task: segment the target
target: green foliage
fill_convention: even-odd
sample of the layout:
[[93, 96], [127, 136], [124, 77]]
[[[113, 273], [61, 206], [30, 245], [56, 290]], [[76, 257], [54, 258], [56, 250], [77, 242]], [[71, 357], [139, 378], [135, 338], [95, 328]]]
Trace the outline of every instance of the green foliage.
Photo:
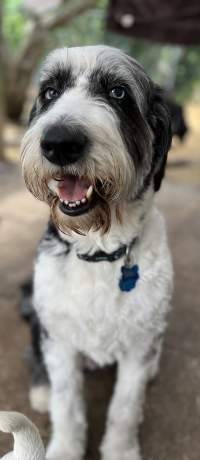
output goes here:
[[91, 9], [83, 15], [76, 17], [66, 29], [64, 28], [57, 29], [54, 33], [49, 44], [52, 46], [52, 42], [58, 46], [81, 46], [85, 45], [98, 44], [103, 42], [104, 27], [103, 23], [105, 11], [103, 3], [106, 3], [101, 1], [98, 5], [98, 8]]
[[5, 36], [7, 39], [14, 52], [16, 52], [23, 39], [25, 32], [26, 23], [26, 19], [22, 12], [21, 4], [21, 0], [4, 0], [4, 9], [3, 28]]
[[176, 79], [175, 84], [175, 91], [177, 94], [180, 101], [187, 99], [191, 96], [193, 89], [195, 85], [200, 83], [200, 45], [195, 47], [190, 47], [186, 48], [178, 66]]

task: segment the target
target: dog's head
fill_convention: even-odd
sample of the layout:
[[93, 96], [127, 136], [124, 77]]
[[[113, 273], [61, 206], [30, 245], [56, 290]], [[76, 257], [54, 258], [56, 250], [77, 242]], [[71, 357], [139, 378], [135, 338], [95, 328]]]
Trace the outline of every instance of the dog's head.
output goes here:
[[41, 74], [39, 94], [31, 112], [30, 124], [22, 143], [22, 167], [27, 187], [37, 197], [50, 205], [53, 218], [57, 226], [65, 232], [72, 230], [83, 233], [91, 229], [101, 229], [105, 232], [109, 229], [112, 211], [116, 210], [116, 215], [120, 216], [120, 209], [124, 202], [141, 198], [148, 187], [154, 187], [155, 192], [159, 189], [164, 172], [167, 155], [171, 141], [170, 119], [161, 91], [150, 79], [138, 63], [120, 50], [104, 46], [93, 46], [80, 48], [65, 48], [54, 51], [46, 59]]

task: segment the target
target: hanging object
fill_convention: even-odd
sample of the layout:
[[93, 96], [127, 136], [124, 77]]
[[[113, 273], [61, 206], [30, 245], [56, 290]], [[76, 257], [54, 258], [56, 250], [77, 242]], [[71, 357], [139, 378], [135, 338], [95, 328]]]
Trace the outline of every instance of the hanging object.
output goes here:
[[200, 0], [146, 0], [110, 0], [108, 9], [107, 22], [107, 26], [110, 30], [130, 36], [158, 42], [176, 44], [189, 45], [200, 44]]

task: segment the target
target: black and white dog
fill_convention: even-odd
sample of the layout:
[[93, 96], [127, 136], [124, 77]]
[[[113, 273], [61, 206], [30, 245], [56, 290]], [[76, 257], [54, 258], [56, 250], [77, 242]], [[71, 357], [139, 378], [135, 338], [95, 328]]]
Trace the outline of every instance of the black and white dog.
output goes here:
[[154, 192], [159, 190], [164, 173], [167, 155], [171, 141], [170, 121], [168, 111], [160, 90], [149, 78], [138, 63], [120, 50], [104, 46], [93, 46], [80, 48], [65, 48], [54, 51], [47, 58], [42, 69], [39, 94], [32, 110], [30, 125], [22, 143], [22, 168], [27, 188], [38, 198], [48, 203], [51, 210], [51, 222], [40, 244], [35, 264], [33, 304], [41, 325], [41, 346], [51, 385], [50, 409], [53, 427], [52, 437], [47, 453], [48, 460], [81, 460], [84, 454], [87, 427], [83, 395], [83, 356], [87, 356], [101, 366], [114, 362], [118, 362], [118, 376], [108, 415], [106, 431], [101, 448], [103, 460], [139, 460], [141, 456], [137, 437], [139, 424], [142, 418], [142, 409], [146, 384], [157, 372], [172, 291], [172, 268], [163, 218], [153, 205]]

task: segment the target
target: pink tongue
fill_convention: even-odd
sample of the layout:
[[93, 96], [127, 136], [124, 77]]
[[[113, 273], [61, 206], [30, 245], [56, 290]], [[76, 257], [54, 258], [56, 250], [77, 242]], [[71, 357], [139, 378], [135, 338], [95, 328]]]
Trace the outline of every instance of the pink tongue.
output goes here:
[[77, 177], [73, 176], [66, 176], [60, 181], [58, 186], [59, 194], [60, 199], [70, 201], [79, 201], [84, 198], [88, 189], [90, 185], [87, 181], [86, 179], [81, 179]]

